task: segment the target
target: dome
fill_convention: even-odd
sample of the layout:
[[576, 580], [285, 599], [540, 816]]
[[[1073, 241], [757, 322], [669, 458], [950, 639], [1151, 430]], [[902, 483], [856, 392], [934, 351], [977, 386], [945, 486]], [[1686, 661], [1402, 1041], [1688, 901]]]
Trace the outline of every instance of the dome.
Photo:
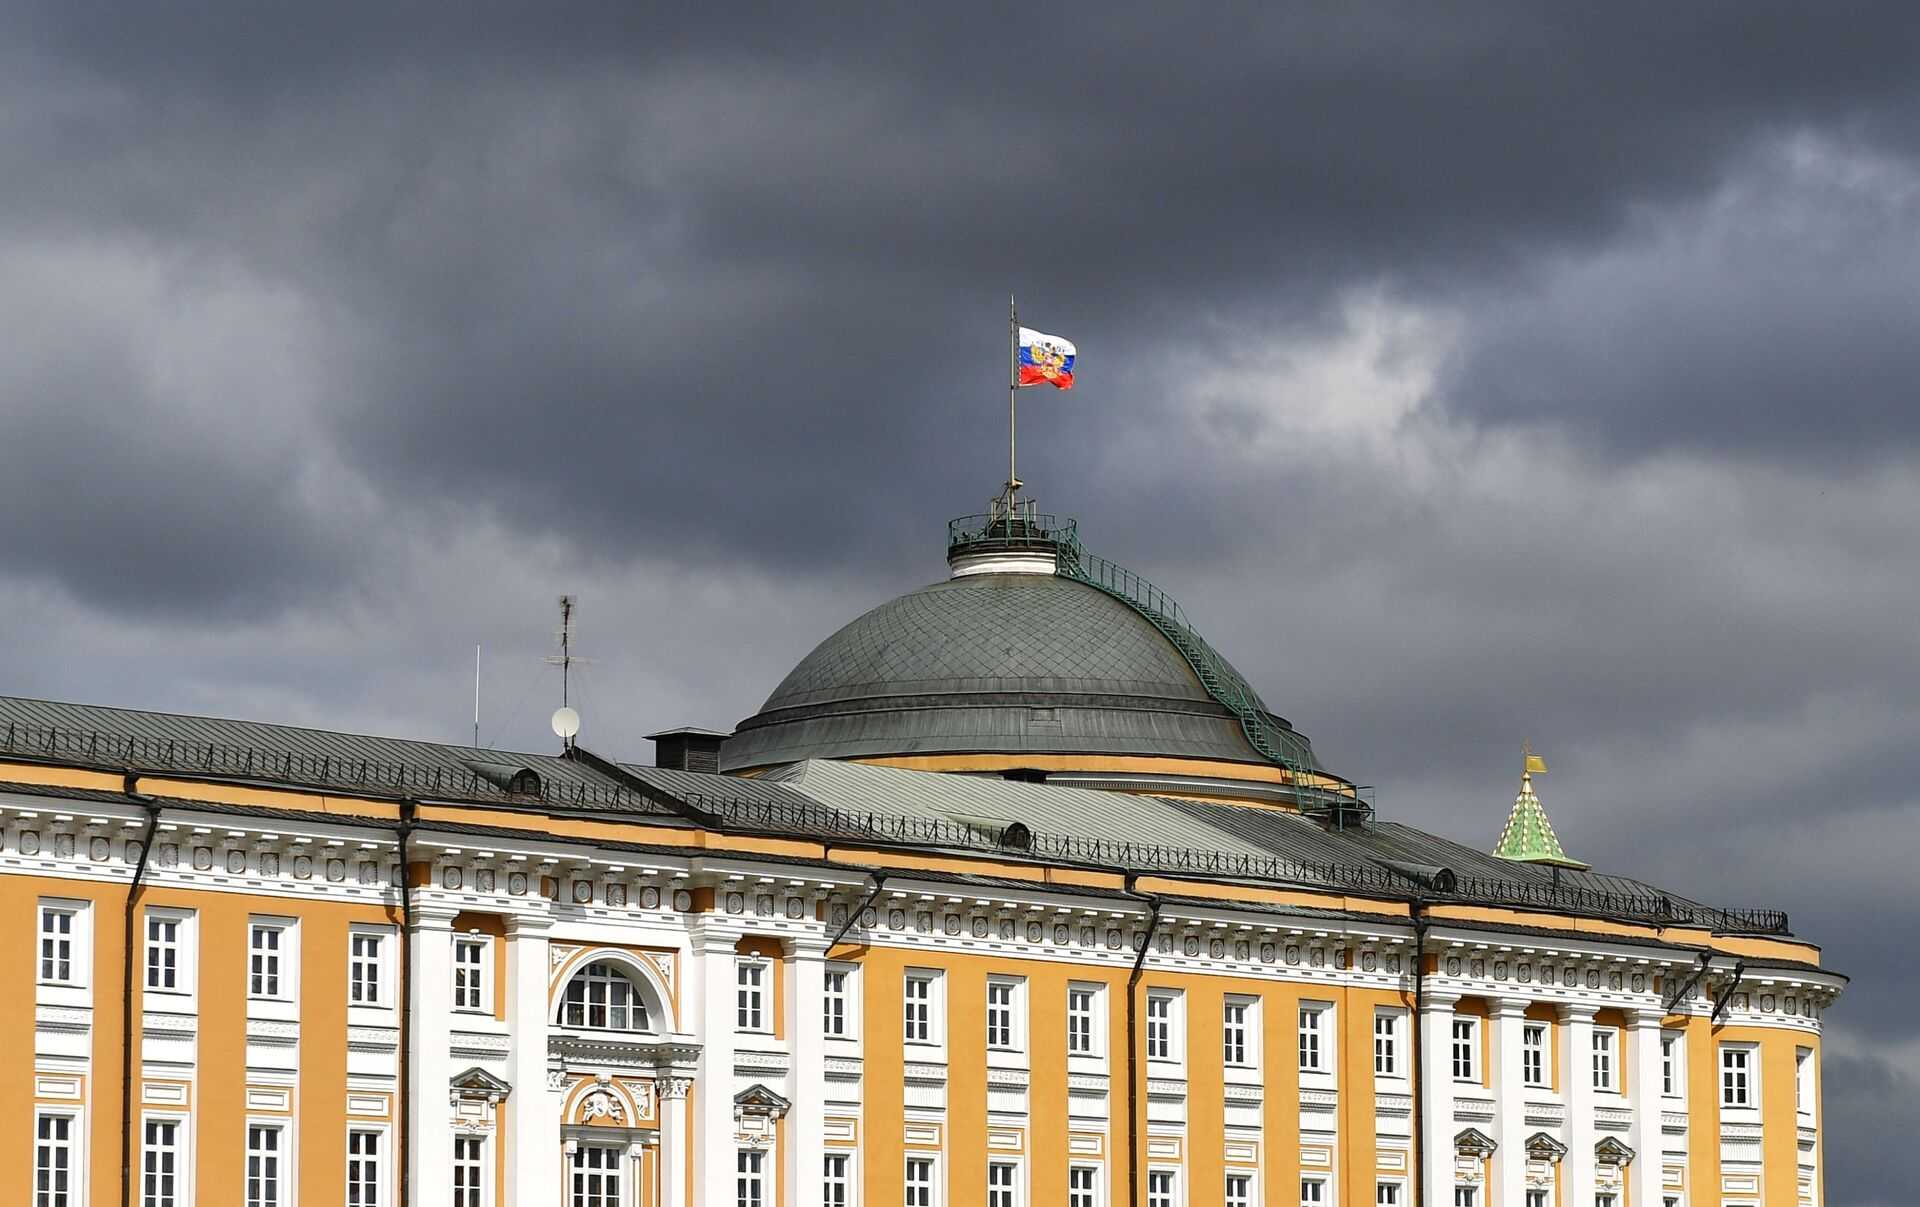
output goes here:
[[[1090, 584], [1054, 573], [1049, 555], [1044, 570], [1021, 565], [1015, 573], [955, 562], [956, 577], [917, 589], [872, 609], [822, 642], [785, 677], [757, 714], [743, 722], [722, 750], [722, 770], [739, 771], [815, 758], [854, 759], [959, 754], [1143, 756], [1272, 766], [1248, 741], [1236, 714], [1212, 696], [1182, 652], [1136, 607]], [[1284, 720], [1268, 718], [1292, 736]]]

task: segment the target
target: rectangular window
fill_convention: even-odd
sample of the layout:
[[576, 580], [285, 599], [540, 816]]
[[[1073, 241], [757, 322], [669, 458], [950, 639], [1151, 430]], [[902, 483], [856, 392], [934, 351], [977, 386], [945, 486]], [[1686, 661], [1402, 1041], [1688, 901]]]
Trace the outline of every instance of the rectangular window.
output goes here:
[[1376, 1185], [1376, 1207], [1400, 1207], [1401, 1201], [1400, 1192], [1401, 1188], [1399, 1183], [1391, 1182], [1381, 1182]]
[[848, 1035], [848, 973], [844, 970], [833, 969], [825, 971], [823, 979], [823, 1034], [828, 1037], [843, 1038]]
[[1152, 1059], [1169, 1060], [1174, 1058], [1172, 1041], [1173, 1031], [1174, 997], [1166, 993], [1150, 993], [1147, 1000], [1146, 1040], [1148, 1057]]
[[[1254, 1207], [1251, 1175], [1238, 1173], [1226, 1174], [1224, 1199], [1225, 1207]], [[1170, 1207], [1172, 1202], [1170, 1197], [1169, 1202]]]
[[144, 1123], [141, 1165], [141, 1207], [180, 1207], [180, 1164], [179, 1121], [150, 1119]]
[[1323, 1072], [1325, 1066], [1323, 1048], [1323, 1008], [1303, 1007], [1298, 1011], [1298, 1031], [1299, 1071], [1304, 1072]]
[[1375, 1014], [1373, 1040], [1374, 1071], [1377, 1077], [1395, 1077], [1401, 1074], [1399, 1058], [1400, 1015], [1394, 1012], [1381, 1012]]
[[1248, 1063], [1248, 1004], [1230, 1000], [1224, 1003], [1222, 1027], [1224, 1063], [1230, 1067], [1245, 1067]]
[[1300, 1186], [1300, 1199], [1301, 1207], [1323, 1207], [1326, 1201], [1326, 1182], [1320, 1179], [1302, 1179]]
[[250, 1125], [247, 1130], [245, 1193], [245, 1207], [282, 1207], [282, 1131], [278, 1126]]
[[286, 996], [282, 973], [283, 957], [286, 947], [287, 928], [283, 924], [254, 922], [249, 926], [249, 995], [256, 998], [281, 999]]
[[1546, 1065], [1547, 1026], [1543, 1023], [1526, 1023], [1522, 1029], [1522, 1071], [1524, 1084], [1530, 1087], [1543, 1087], [1547, 1086]]
[[760, 1032], [766, 1030], [765, 989], [767, 965], [759, 960], [741, 960], [736, 965], [737, 989], [737, 1026], [740, 1030]]
[[454, 1138], [453, 1152], [452, 1207], [483, 1207], [483, 1180], [485, 1173], [483, 1142], [479, 1136], [461, 1135]]
[[1017, 986], [1012, 980], [989, 980], [987, 988], [987, 1043], [990, 1048], [1015, 1049], [1017, 1033], [1015, 1017]]
[[1615, 1195], [1610, 1193], [1597, 1193], [1595, 1197], [1595, 1207], [1616, 1207], [1617, 1199]]
[[1531, 1189], [1526, 1191], [1526, 1207], [1548, 1207], [1548, 1191], [1541, 1189]]
[[349, 965], [350, 1003], [358, 1005], [381, 1005], [384, 1000], [382, 965], [383, 946], [381, 936], [373, 934], [356, 932], [350, 935]]
[[828, 1153], [823, 1160], [822, 1207], [849, 1207], [851, 1185], [849, 1155], [842, 1153]]
[[1069, 1054], [1090, 1055], [1095, 1052], [1095, 990], [1088, 987], [1073, 986], [1068, 991], [1067, 1032], [1067, 1046]]
[[908, 974], [903, 985], [904, 1012], [904, 1038], [907, 1043], [932, 1043], [932, 1016], [933, 978], [929, 976]]
[[1069, 1192], [1068, 1207], [1099, 1207], [1098, 1198], [1098, 1169], [1092, 1166], [1074, 1165], [1069, 1168]]
[[1811, 1049], [1797, 1047], [1795, 1069], [1796, 1095], [1796, 1106], [1798, 1113], [1810, 1115], [1814, 1109], [1813, 1053]]
[[[1174, 1207], [1174, 1174], [1168, 1170], [1150, 1170], [1148, 1174], [1147, 1199], [1148, 1207]], [[1233, 1202], [1229, 1194], [1228, 1203]], [[1229, 1178], [1229, 1187], [1233, 1179]]]
[[180, 973], [183, 919], [179, 917], [149, 913], [146, 917], [146, 989], [156, 991], [177, 991], [183, 986]]
[[466, 936], [454, 939], [453, 948], [453, 1008], [462, 1011], [484, 1011], [487, 1007], [485, 968], [489, 940], [483, 937]]
[[73, 1185], [75, 1165], [74, 1140], [74, 1120], [70, 1115], [40, 1115], [36, 1125], [34, 1207], [78, 1207]]
[[1454, 1207], [1477, 1207], [1478, 1200], [1476, 1187], [1459, 1187], [1454, 1190]]
[[1615, 1077], [1615, 1032], [1610, 1029], [1596, 1029], [1591, 1033], [1593, 1089], [1600, 1091], [1612, 1092], [1617, 1088]]
[[1478, 1082], [1478, 1020], [1473, 1018], [1454, 1018], [1451, 1027], [1451, 1061], [1452, 1075], [1456, 1081]]
[[1752, 1105], [1750, 1070], [1750, 1049], [1737, 1047], [1722, 1047], [1721, 1052], [1721, 1073], [1722, 1107], [1745, 1108]]
[[904, 1207], [934, 1207], [934, 1164], [931, 1158], [912, 1157], [907, 1159], [905, 1167], [905, 1190]]
[[44, 983], [69, 985], [79, 983], [76, 974], [75, 943], [77, 907], [42, 905], [40, 909], [39, 942], [39, 980]]
[[381, 1207], [384, 1182], [381, 1159], [381, 1135], [377, 1131], [354, 1129], [348, 1132], [347, 1190], [346, 1207]]
[[1662, 1092], [1665, 1097], [1676, 1097], [1679, 1093], [1677, 1061], [1678, 1037], [1670, 1034], [1662, 1034], [1660, 1041]]
[[1017, 1207], [1017, 1166], [1007, 1162], [990, 1162], [988, 1169], [988, 1207]]
[[574, 1151], [571, 1172], [571, 1207], [623, 1207], [621, 1192], [621, 1172], [622, 1150], [598, 1144], [581, 1144]]
[[765, 1207], [764, 1153], [756, 1150], [738, 1150], [736, 1165], [736, 1207]]

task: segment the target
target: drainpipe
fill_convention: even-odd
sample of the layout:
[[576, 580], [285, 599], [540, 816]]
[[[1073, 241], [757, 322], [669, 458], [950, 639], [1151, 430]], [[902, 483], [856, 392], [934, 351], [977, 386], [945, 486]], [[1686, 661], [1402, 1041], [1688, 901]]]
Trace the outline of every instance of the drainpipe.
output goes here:
[[1425, 1123], [1422, 1106], [1425, 1078], [1429, 1075], [1423, 1063], [1421, 1038], [1424, 995], [1424, 940], [1429, 924], [1424, 913], [1425, 901], [1416, 896], [1410, 902], [1416, 940], [1414, 954], [1414, 1009], [1410, 1027], [1413, 1069], [1414, 1073], [1412, 1111], [1412, 1141], [1414, 1176], [1412, 1200], [1418, 1207], [1431, 1207], [1423, 1201], [1426, 1181], [1426, 1163], [1424, 1137]]
[[134, 925], [136, 904], [149, 858], [160, 810], [154, 798], [136, 791], [137, 776], [130, 772], [125, 777], [122, 793], [140, 804], [146, 816], [141, 849], [125, 900], [123, 926], [121, 1066], [121, 1160], [120, 1183], [122, 1207], [132, 1207], [133, 1173], [132, 1071], [131, 1063], [134, 1040], [134, 968], [136, 944]]
[[1150, 906], [1149, 926], [1135, 958], [1127, 984], [1126, 1024], [1129, 1077], [1128, 1100], [1129, 1165], [1128, 1169], [1129, 1203], [1134, 1207], [1140, 1204], [1139, 1174], [1141, 1150], [1140, 1142], [1139, 1095], [1142, 1078], [1139, 1040], [1137, 1032], [1137, 987], [1143, 972], [1144, 962], [1153, 944], [1161, 918], [1161, 901], [1157, 895], [1134, 893], [1136, 877], [1129, 872], [1125, 881], [1125, 892], [1148, 902]]
[[409, 798], [399, 803], [399, 821], [394, 829], [399, 845], [401, 921], [400, 950], [400, 975], [398, 988], [399, 1052], [396, 1101], [398, 1142], [396, 1159], [398, 1174], [398, 1207], [409, 1207], [411, 1183], [409, 1168], [411, 1140], [410, 1053], [412, 1045], [410, 999], [412, 974], [411, 933], [410, 837], [415, 823], [417, 802]]
[[880, 894], [886, 881], [886, 873], [873, 873], [873, 888], [866, 898], [856, 907], [850, 911], [846, 922], [828, 943], [825, 952], [831, 952], [844, 938], [856, 924], [866, 909], [870, 907]]

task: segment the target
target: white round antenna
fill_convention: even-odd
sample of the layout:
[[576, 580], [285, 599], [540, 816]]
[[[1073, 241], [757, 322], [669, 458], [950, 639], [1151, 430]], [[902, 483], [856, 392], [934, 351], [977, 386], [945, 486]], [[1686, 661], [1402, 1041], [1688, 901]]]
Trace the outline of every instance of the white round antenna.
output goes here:
[[563, 739], [571, 740], [580, 730], [580, 717], [578, 711], [570, 707], [561, 707], [554, 712], [551, 722], [552, 731]]

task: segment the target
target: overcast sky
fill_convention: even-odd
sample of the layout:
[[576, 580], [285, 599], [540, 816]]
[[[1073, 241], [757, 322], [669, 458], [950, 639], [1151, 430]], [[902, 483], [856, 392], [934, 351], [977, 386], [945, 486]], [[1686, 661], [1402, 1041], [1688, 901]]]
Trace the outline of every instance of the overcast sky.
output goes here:
[[555, 595], [578, 594], [585, 742], [643, 760], [651, 727], [737, 723], [814, 643], [867, 607], [943, 574], [943, 521], [980, 508], [1004, 476], [1005, 304], [1080, 345], [1079, 386], [1023, 395], [1022, 474], [1045, 507], [1078, 515], [1090, 546], [1160, 582], [1341, 773], [1378, 786], [1383, 814], [1490, 846], [1511, 803], [1523, 737], [1551, 760], [1541, 793], [1572, 855], [1728, 904], [1780, 906], [1855, 984], [1827, 1021], [1828, 1190], [1835, 1207], [1910, 1204], [1920, 1084], [1916, 893], [1920, 572], [1920, 8], [1910, 5], [1382, 5], [1125, 9], [1112, 6], [823, 9], [713, 5], [687, 21], [616, 6], [75, 4], [0, 14], [0, 692], [456, 740], [469, 735], [473, 645], [483, 644], [483, 742], [546, 750]]

